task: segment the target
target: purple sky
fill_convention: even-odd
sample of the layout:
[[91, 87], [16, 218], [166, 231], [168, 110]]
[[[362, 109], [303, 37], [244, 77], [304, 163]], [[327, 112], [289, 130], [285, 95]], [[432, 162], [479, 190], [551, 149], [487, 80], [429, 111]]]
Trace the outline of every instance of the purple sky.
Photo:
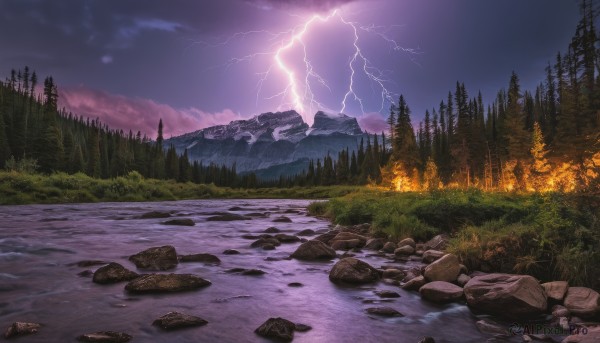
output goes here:
[[[512, 69], [520, 75], [523, 89], [532, 89], [543, 79], [546, 63], [553, 62], [557, 51], [564, 51], [574, 31], [579, 15], [577, 1], [519, 0], [486, 1], [448, 0], [401, 1], [397, 0], [280, 1], [274, 0], [146, 0], [142, 1], [124, 0], [2, 0], [0, 4], [0, 63], [3, 75], [8, 75], [11, 68], [32, 67], [42, 77], [52, 74], [59, 85], [60, 103], [79, 115], [97, 117], [115, 128], [138, 130], [153, 136], [160, 117], [164, 118], [167, 137], [269, 111], [297, 109], [309, 124], [318, 108], [338, 113], [343, 107], [346, 114], [357, 117], [363, 128], [380, 132], [390, 104], [389, 97], [396, 103], [398, 94], [404, 94], [413, 112], [413, 120], [419, 120], [427, 109], [438, 106], [458, 80], [465, 83], [472, 97], [481, 89], [485, 102], [493, 99], [497, 90], [507, 85]], [[301, 35], [304, 23], [315, 15], [328, 16], [336, 9], [337, 13], [325, 22], [314, 20]], [[297, 40], [281, 51], [277, 62], [277, 50], [286, 45], [295, 34]], [[354, 93], [348, 93], [352, 68], [356, 69], [352, 82]], [[354, 28], [357, 33], [360, 54], [356, 56]], [[293, 72], [295, 87], [290, 86], [288, 72]], [[364, 56], [368, 61], [367, 70], [372, 76], [364, 74]], [[307, 76], [307, 60], [313, 73]], [[382, 85], [388, 93], [382, 98]]]

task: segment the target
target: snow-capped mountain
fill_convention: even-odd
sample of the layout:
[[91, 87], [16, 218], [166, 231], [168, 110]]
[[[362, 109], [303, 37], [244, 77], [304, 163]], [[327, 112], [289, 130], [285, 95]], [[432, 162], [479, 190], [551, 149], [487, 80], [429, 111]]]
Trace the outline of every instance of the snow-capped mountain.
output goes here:
[[[309, 159], [321, 159], [329, 153], [335, 157], [342, 149], [356, 150], [363, 135], [356, 119], [343, 114], [327, 114], [321, 111], [316, 112], [313, 125], [309, 127], [298, 113], [293, 111], [264, 113], [250, 119], [233, 121], [226, 125], [219, 125], [165, 140], [165, 147], [174, 145], [179, 154], [186, 149], [191, 160], [201, 161], [205, 165], [211, 163], [231, 165], [235, 163], [237, 171], [275, 170], [279, 174], [293, 174], [302, 171], [302, 165], [307, 165]], [[278, 177], [279, 175], [265, 174], [269, 177]]]

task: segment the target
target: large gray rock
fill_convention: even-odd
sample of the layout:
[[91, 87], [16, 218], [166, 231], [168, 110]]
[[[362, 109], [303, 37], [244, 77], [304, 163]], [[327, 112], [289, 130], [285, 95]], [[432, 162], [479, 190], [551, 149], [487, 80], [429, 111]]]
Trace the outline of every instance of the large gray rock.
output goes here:
[[3, 336], [8, 339], [12, 337], [33, 334], [37, 333], [41, 326], [41, 325], [37, 323], [19, 322], [14, 322], [7, 328]]
[[145, 250], [129, 257], [129, 260], [135, 264], [137, 268], [143, 269], [160, 271], [174, 268], [178, 264], [178, 260], [175, 248], [169, 245], [158, 247], [153, 247]]
[[564, 300], [564, 306], [574, 315], [582, 317], [591, 317], [600, 312], [600, 294], [592, 289], [584, 287], [569, 287]]
[[528, 316], [538, 314], [546, 310], [547, 306], [547, 299], [544, 290], [536, 279], [527, 275], [495, 274], [488, 274], [486, 275], [473, 277], [464, 287], [464, 292], [469, 306], [487, 313], [490, 313], [512, 318], [519, 318]]
[[419, 290], [419, 292], [424, 299], [434, 302], [442, 303], [455, 301], [461, 299], [463, 296], [463, 289], [460, 287], [448, 282], [440, 281], [436, 281], [425, 284]]
[[255, 333], [263, 337], [280, 341], [289, 342], [293, 340], [294, 332], [296, 324], [290, 321], [283, 318], [277, 317], [279, 318], [269, 318], [268, 320], [255, 330]]
[[200, 317], [188, 315], [177, 312], [170, 312], [165, 315], [155, 320], [152, 324], [159, 327], [164, 330], [172, 330], [189, 327], [193, 327], [206, 325], [208, 322]]
[[101, 332], [97, 332], [85, 334], [78, 337], [77, 339], [82, 342], [99, 343], [124, 343], [130, 341], [133, 337], [130, 335], [125, 333], [109, 331], [103, 331]]
[[460, 272], [460, 262], [456, 256], [452, 254], [447, 254], [428, 265], [425, 269], [424, 276], [429, 281], [441, 281], [452, 282], [456, 280]]
[[379, 279], [379, 274], [377, 270], [368, 264], [353, 257], [348, 257], [340, 260], [334, 265], [330, 272], [329, 277], [330, 281], [335, 283], [338, 282], [355, 283], [359, 284], [364, 283], [369, 283]]
[[541, 284], [545, 291], [548, 298], [557, 301], [562, 301], [569, 287], [568, 282], [566, 281], [554, 281]]
[[204, 287], [209, 286], [211, 282], [191, 274], [149, 274], [140, 277], [130, 282], [125, 286], [125, 290], [134, 293], [163, 293], [189, 291], [198, 289]]
[[291, 253], [291, 257], [301, 260], [330, 260], [336, 257], [335, 251], [330, 247], [324, 243], [318, 240], [311, 240], [301, 244], [292, 255]]
[[130, 281], [140, 276], [136, 273], [127, 269], [118, 263], [112, 262], [105, 266], [101, 267], [94, 272], [93, 277], [93, 282], [101, 284], [105, 284], [116, 283], [124, 281]]
[[435, 250], [426, 250], [428, 251], [424, 251], [422, 257], [422, 261], [425, 263], [431, 263], [437, 260], [445, 255], [445, 253], [441, 251]]

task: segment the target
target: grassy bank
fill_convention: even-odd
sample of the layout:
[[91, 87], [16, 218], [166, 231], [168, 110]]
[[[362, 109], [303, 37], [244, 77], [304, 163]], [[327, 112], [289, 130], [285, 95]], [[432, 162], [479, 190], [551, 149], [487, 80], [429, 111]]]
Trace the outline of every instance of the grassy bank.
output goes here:
[[337, 223], [352, 224], [372, 222], [375, 229], [386, 233], [396, 240], [406, 237], [424, 240], [440, 233], [448, 233], [451, 238], [448, 250], [458, 255], [470, 269], [514, 273], [527, 273], [544, 280], [568, 280], [575, 285], [600, 286], [600, 214], [598, 197], [587, 197], [583, 195], [549, 194], [532, 194], [522, 195], [502, 193], [487, 193], [479, 191], [444, 191], [427, 193], [364, 192], [360, 191], [322, 203], [317, 203], [310, 206], [311, 213], [327, 216]]
[[242, 189], [217, 187], [213, 185], [208, 185], [149, 179], [145, 179], [135, 172], [130, 173], [126, 176], [107, 180], [95, 179], [80, 173], [72, 175], [60, 173], [50, 175], [30, 174], [14, 172], [0, 172], [0, 205], [19, 204], [46, 203], [98, 202], [105, 201], [150, 201], [219, 198], [274, 198], [319, 199], [337, 197], [356, 191], [358, 187], [350, 186], [275, 188]]

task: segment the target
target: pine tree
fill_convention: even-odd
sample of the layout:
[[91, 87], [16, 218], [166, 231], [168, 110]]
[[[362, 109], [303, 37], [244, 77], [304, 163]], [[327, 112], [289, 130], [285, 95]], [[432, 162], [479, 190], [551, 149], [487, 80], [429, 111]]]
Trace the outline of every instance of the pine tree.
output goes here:
[[8, 141], [7, 134], [6, 136], [4, 117], [0, 111], [0, 168], [3, 168], [5, 164], [6, 160], [10, 159], [11, 153]]
[[535, 122], [533, 127], [531, 148], [530, 150], [532, 161], [530, 169], [533, 189], [538, 191], [545, 188], [547, 180], [547, 176], [551, 168], [551, 167], [546, 156], [548, 153], [542, 132], [539, 123]]

